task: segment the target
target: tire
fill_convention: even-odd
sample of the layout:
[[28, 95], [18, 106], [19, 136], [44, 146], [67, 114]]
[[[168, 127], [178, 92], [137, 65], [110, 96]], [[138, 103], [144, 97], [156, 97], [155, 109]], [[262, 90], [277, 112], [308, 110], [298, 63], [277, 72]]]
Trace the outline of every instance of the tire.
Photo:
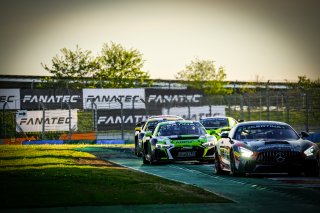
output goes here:
[[308, 166], [304, 172], [305, 174], [305, 176], [310, 177], [318, 177], [320, 174], [319, 175], [320, 171], [320, 160], [318, 157], [317, 160], [312, 164]]
[[147, 153], [148, 154], [145, 149], [145, 147], [143, 147], [142, 155], [143, 163], [144, 164], [149, 164], [149, 162], [146, 158]]
[[135, 155], [139, 157], [143, 156], [142, 155], [138, 147], [138, 142], [135, 142]]
[[235, 177], [244, 176], [244, 173], [242, 172], [240, 172], [236, 169], [235, 164], [235, 160], [234, 156], [233, 151], [231, 151], [230, 156], [230, 175], [231, 175]]
[[215, 159], [214, 163], [215, 167], [215, 174], [218, 175], [222, 175], [224, 172], [222, 169], [218, 153], [219, 152], [215, 151]]
[[150, 165], [154, 164], [154, 156], [152, 154], [151, 146], [152, 145], [148, 144], [148, 153], [150, 157], [149, 158], [149, 163]]

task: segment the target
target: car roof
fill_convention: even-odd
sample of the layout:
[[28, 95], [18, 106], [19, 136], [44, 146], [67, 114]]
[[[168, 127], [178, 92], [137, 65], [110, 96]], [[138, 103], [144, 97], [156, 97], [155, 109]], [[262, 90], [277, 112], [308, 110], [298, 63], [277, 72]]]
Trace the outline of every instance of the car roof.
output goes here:
[[152, 116], [148, 117], [150, 118], [183, 118], [181, 116], [173, 115], [154, 115]]
[[164, 120], [179, 120], [177, 119], [183, 120], [183, 118], [179, 116], [169, 115], [163, 115], [161, 116], [151, 116], [146, 120], [149, 121]]
[[224, 116], [212, 116], [210, 117], [205, 117], [200, 119], [200, 120], [213, 119], [220, 119], [222, 118], [227, 119], [232, 117]]
[[275, 121], [245, 121], [247, 122], [238, 123], [237, 126], [255, 125], [272, 125], [270, 124], [279, 125], [290, 125], [288, 124], [283, 122]]
[[186, 120], [177, 120], [173, 121], [168, 121], [159, 123], [158, 125], [164, 125], [178, 123], [188, 123], [186, 124], [193, 123], [200, 123], [198, 121]]

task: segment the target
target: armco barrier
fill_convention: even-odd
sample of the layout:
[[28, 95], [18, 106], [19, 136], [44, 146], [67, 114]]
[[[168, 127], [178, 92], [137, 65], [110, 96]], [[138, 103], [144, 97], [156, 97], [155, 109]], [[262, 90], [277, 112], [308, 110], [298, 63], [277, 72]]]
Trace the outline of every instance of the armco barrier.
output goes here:
[[38, 140], [24, 141], [23, 140], [22, 145], [39, 145], [48, 144], [52, 145], [61, 144], [101, 144], [99, 145], [106, 144], [125, 144], [125, 140], [122, 140], [110, 139], [108, 140]]
[[98, 140], [97, 139], [96, 144], [125, 144], [125, 140]]
[[22, 145], [34, 145], [49, 144], [62, 144], [65, 142], [62, 140], [32, 140], [30, 141], [24, 141], [23, 140]]

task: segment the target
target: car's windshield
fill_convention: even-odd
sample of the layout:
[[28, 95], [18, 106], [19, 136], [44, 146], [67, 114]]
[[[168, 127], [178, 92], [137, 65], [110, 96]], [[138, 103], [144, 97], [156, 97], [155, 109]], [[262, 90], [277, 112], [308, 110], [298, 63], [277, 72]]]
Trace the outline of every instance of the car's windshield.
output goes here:
[[182, 135], [205, 135], [206, 133], [206, 132], [202, 126], [198, 123], [174, 123], [172, 124], [168, 124], [160, 126], [158, 135], [161, 136]]
[[242, 126], [238, 127], [235, 133], [234, 138], [234, 139], [241, 140], [259, 140], [263, 139], [272, 140], [295, 140], [299, 139], [299, 137], [296, 133], [291, 127], [286, 125], [270, 124], [259, 124], [255, 125], [250, 125]]
[[200, 121], [205, 128], [219, 128], [228, 126], [228, 119], [226, 118], [212, 118], [208, 119], [204, 119]]
[[155, 121], [150, 121], [146, 124], [145, 131], [153, 131], [158, 123], [163, 122], [163, 120], [153, 120]]

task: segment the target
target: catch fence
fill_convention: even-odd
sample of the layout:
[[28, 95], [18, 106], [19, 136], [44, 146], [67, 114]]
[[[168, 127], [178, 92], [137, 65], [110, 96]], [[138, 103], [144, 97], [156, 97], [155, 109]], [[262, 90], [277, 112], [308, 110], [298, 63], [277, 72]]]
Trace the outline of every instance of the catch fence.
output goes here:
[[231, 116], [239, 120], [249, 121], [258, 120], [269, 120], [286, 122], [292, 126], [298, 131], [320, 132], [320, 90], [316, 89], [303, 91], [298, 89], [264, 90], [248, 93], [237, 93], [226, 95], [206, 95], [201, 90], [179, 89], [155, 89], [151, 88], [141, 89], [94, 89], [69, 91], [19, 89], [19, 98], [14, 99], [6, 90], [6, 102], [2, 102], [1, 125], [1, 138], [73, 139], [78, 135], [78, 140], [91, 134], [93, 139], [121, 139], [130, 142], [134, 141], [134, 128], [136, 123], [146, 120], [149, 116], [163, 114], [172, 114], [179, 115], [185, 119], [196, 120], [205, 117], [219, 115]]

